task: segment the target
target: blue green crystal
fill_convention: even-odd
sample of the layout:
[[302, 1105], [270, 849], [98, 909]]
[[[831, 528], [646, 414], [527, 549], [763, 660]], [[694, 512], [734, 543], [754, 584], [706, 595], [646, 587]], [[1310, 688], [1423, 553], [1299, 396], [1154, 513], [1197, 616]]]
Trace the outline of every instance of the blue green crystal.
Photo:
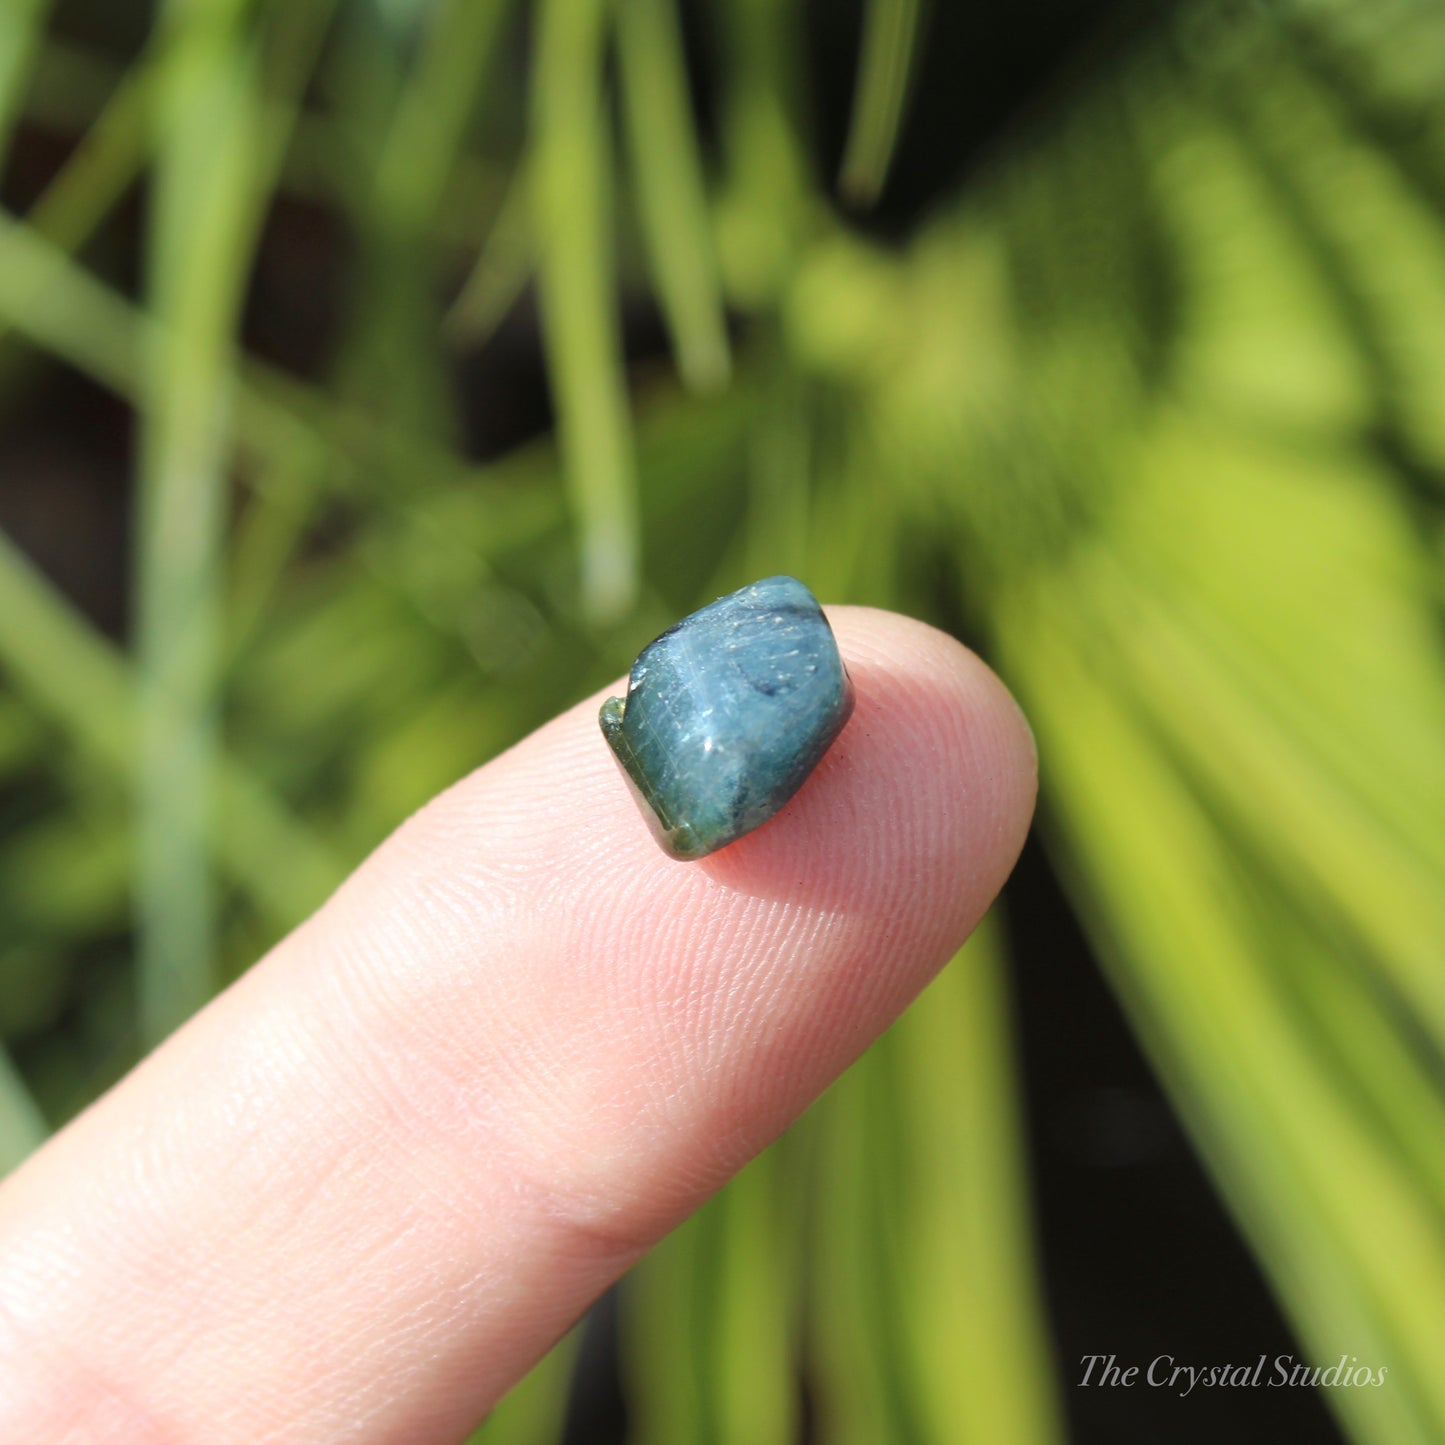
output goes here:
[[777, 575], [741, 589], [691, 614], [645, 647], [632, 667], [626, 699], [611, 698], [601, 707], [600, 724], [663, 849], [677, 859], [704, 858], [771, 819], [798, 790], [841, 731], [853, 707], [852, 688], [829, 625], [812, 593], [797, 579]]

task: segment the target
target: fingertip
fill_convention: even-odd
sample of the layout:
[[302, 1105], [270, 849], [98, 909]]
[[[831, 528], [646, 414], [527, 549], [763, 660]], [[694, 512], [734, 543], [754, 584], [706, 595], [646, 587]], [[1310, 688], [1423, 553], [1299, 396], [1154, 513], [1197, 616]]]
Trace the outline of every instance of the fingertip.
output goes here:
[[[907, 1005], [963, 942], [1002, 885], [1023, 844], [1035, 799], [1035, 762], [1028, 728], [1005, 686], [973, 652], [928, 624], [869, 608], [837, 607], [827, 612], [856, 691], [854, 714], [799, 793], [772, 819], [727, 848], [697, 862], [677, 862], [660, 851], [600, 733], [596, 716], [604, 693], [584, 701], [434, 803], [410, 825], [411, 843], [387, 849], [357, 882], [362, 913], [343, 926], [374, 939], [389, 1034], [449, 1035], [461, 1020], [514, 1020], [530, 1051], [552, 1061], [528, 1116], [565, 1154], [564, 1136], [584, 1122], [589, 1150], [607, 1116], [621, 1135], [637, 1132], [637, 1091], [655, 1095], [665, 1136], [718, 1141], [711, 1174], [723, 1174], [779, 1129]], [[492, 940], [491, 958], [479, 969], [477, 939]]]
[[[888, 1024], [958, 947], [1000, 887], [1022, 844], [1034, 798], [1034, 756], [1027, 728], [1003, 685], [974, 654], [927, 625], [865, 608], [829, 611], [858, 699], [851, 719], [816, 771], [778, 816], [710, 859], [678, 864], [659, 851], [597, 728], [598, 696], [580, 704], [435, 800], [379, 850], [321, 914], [188, 1025], [42, 1155], [22, 1204], [41, 1264], [21, 1267], [12, 1217], [7, 1280], [45, 1279], [44, 1325], [56, 1339], [88, 1337], [98, 1379], [127, 1383], [157, 1414], [220, 1440], [273, 1438], [281, 1412], [305, 1438], [458, 1436], [619, 1271], [775, 1136]], [[76, 1372], [66, 1364], [29, 1416], [77, 1398]], [[87, 1181], [83, 1216], [70, 1198], [74, 1179]]]
[[775, 893], [791, 892], [797, 901], [937, 919], [937, 936], [947, 940], [970, 928], [1010, 871], [1029, 828], [1036, 792], [1036, 750], [1024, 715], [1002, 682], [978, 656], [947, 633], [900, 614], [865, 607], [834, 607], [827, 610], [855, 689], [856, 705], [850, 722], [803, 790], [769, 824], [701, 865], [715, 877], [738, 886], [770, 880]]
[[[795, 798], [766, 825], [694, 867], [737, 902], [765, 899], [774, 910], [757, 915], [736, 948], [774, 960], [770, 977], [734, 991], [731, 1025], [738, 1035], [781, 1036], [788, 1063], [815, 1083], [841, 1068], [912, 999], [961, 945], [998, 892], [1019, 855], [1032, 817], [1036, 788], [1036, 755], [1028, 726], [1008, 690], [980, 658], [946, 633], [913, 619], [869, 608], [841, 607], [827, 609], [856, 692], [854, 714], [831, 750]], [[703, 911], [726, 906], [726, 897], [696, 900]]]

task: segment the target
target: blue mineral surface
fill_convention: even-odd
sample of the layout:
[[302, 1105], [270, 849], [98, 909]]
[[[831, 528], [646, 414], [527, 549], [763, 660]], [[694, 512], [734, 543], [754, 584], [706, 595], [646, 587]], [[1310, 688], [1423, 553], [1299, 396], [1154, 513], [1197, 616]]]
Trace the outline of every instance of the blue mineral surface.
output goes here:
[[644, 648], [632, 668], [626, 699], [610, 698], [601, 708], [600, 725], [664, 850], [677, 859], [699, 859], [740, 838], [772, 817], [797, 791], [845, 725], [853, 706], [852, 688], [827, 621], [811, 592], [797, 579], [777, 575], [741, 589], [687, 616]]

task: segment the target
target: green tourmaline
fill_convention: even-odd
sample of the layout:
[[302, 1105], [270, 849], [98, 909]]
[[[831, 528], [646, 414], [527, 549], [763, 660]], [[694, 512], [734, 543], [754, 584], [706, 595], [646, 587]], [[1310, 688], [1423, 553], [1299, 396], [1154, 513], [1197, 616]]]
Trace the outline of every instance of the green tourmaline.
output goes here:
[[611, 698], [601, 707], [600, 724], [663, 849], [676, 859], [699, 859], [738, 839], [771, 818], [794, 795], [843, 728], [853, 707], [853, 691], [829, 625], [810, 590], [793, 578], [779, 575], [748, 586], [691, 614], [649, 644], [633, 664], [626, 699]]

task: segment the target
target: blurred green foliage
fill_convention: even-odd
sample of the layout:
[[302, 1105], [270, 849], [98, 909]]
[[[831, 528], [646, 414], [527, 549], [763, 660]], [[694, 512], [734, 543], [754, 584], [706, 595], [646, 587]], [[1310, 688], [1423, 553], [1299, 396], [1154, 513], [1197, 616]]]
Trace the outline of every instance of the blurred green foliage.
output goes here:
[[[758, 575], [788, 570], [826, 598], [888, 605], [967, 629], [1025, 702], [1039, 734], [1046, 836], [1122, 1003], [1309, 1353], [1389, 1363], [1390, 1388], [1327, 1392], [1352, 1439], [1397, 1445], [1445, 1439], [1445, 677], [1441, 649], [1445, 457], [1445, 12], [1423, 0], [1302, 0], [1188, 7], [1157, 23], [892, 248], [865, 239], [820, 180], [803, 120], [798, 7], [787, 0], [721, 0], [707, 9], [716, 143], [698, 139], [673, 0], [170, 0], [127, 67], [52, 30], [46, 0], [0, 6], [0, 142], [21, 118], [72, 138], [65, 160], [24, 214], [0, 217], [0, 388], [23, 397], [26, 373], [50, 357], [121, 396], [137, 416], [132, 637], [117, 646], [0, 536], [0, 1029], [23, 1068], [0, 1057], [0, 1162], [12, 1164], [320, 900], [350, 864], [423, 799], [627, 665], [638, 644], [681, 613]], [[1006, 1000], [1007, 937], [992, 925], [800, 1127], [638, 1268], [623, 1299], [625, 1381], [640, 1440], [766, 1443], [795, 1437], [797, 1361], [808, 1359], [821, 1439], [1050, 1442], [1061, 1429], [1033, 1271]], [[357, 272], [336, 344], [318, 375], [283, 373], [243, 345], [242, 305], [278, 205], [320, 207], [344, 234]], [[557, 433], [481, 464], [467, 455], [456, 375], [535, 285]], [[913, 0], [870, 0], [841, 190], [863, 203], [883, 188], [926, 15]], [[488, 1442], [555, 1438], [569, 1359], [565, 1342], [481, 1432]], [[655, 299], [677, 369], [624, 367], [620, 310]], [[118, 285], [104, 242], [139, 184], [147, 196], [139, 290]]]

